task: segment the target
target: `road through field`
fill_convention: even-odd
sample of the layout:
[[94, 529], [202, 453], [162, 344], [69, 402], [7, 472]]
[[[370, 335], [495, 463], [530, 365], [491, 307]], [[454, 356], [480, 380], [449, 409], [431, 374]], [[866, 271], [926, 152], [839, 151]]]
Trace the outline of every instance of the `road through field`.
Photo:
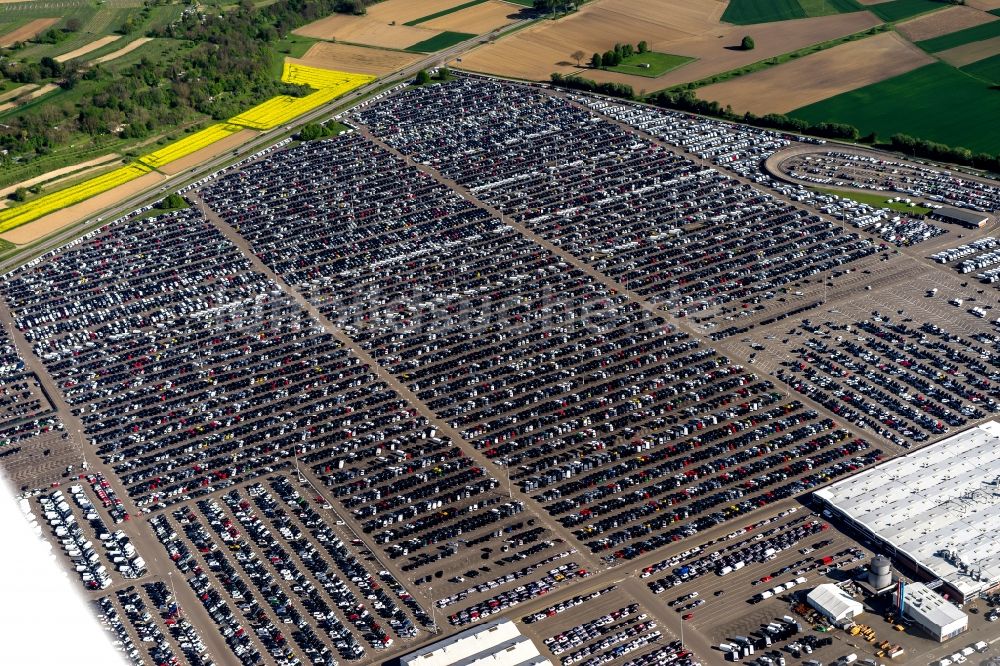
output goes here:
[[[424, 57], [398, 71], [352, 91], [301, 116], [275, 131], [266, 132], [238, 149], [238, 155], [249, 155], [276, 143], [283, 136], [308, 123], [323, 121], [339, 110], [343, 111], [361, 101], [375, 89], [400, 83], [409, 79], [419, 70], [441, 66], [449, 60], [494, 37], [495, 32], [473, 38]], [[102, 220], [111, 219], [134, 210], [162, 196], [162, 192], [174, 191], [186, 184], [194, 182], [234, 162], [233, 154], [226, 153], [184, 173], [169, 177], [159, 189], [149, 189], [93, 213], [101, 216], [49, 235], [39, 241], [32, 241], [31, 252], [22, 252], [0, 263], [0, 275], [103, 224]], [[526, 19], [513, 25], [510, 30], [531, 21]]]

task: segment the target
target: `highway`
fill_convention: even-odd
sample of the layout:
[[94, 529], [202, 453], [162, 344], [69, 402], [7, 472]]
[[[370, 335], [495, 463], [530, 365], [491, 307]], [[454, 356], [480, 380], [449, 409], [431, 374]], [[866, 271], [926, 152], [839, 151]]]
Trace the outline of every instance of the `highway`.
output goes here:
[[299, 117], [290, 123], [261, 134], [234, 151], [227, 152], [188, 171], [169, 177], [157, 185], [102, 211], [89, 221], [73, 225], [46, 237], [31, 247], [0, 263], [0, 274], [4, 274], [29, 261], [132, 211], [161, 198], [191, 183], [201, 179], [244, 157], [269, 147], [308, 123], [324, 120], [357, 104], [376, 90], [394, 85], [410, 79], [420, 70], [438, 67], [473, 48], [494, 38], [501, 33], [517, 29], [536, 19], [523, 19], [434, 53], [388, 76], [377, 79]]

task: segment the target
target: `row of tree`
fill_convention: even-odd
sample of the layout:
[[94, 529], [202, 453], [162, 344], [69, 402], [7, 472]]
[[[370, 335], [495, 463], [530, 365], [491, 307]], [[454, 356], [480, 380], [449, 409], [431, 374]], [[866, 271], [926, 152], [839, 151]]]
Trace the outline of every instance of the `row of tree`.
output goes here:
[[[58, 82], [65, 88], [85, 85], [86, 95], [69, 102], [58, 96], [5, 118], [0, 130], [0, 168], [16, 161], [23, 164], [88, 135], [97, 144], [119, 138], [143, 138], [194, 123], [204, 114], [216, 119], [226, 119], [270, 97], [281, 94], [300, 96], [310, 91], [304, 87], [282, 83], [274, 77], [271, 65], [277, 55], [273, 43], [294, 28], [335, 12], [364, 12], [367, 0], [282, 0], [258, 9], [251, 0], [244, 0], [234, 9], [212, 13], [192, 7], [186, 10], [180, 20], [148, 35], [183, 40], [171, 54], [155, 61], [145, 58], [133, 65], [112, 62], [83, 68], [76, 62], [60, 63], [51, 58], [18, 61], [11, 50], [0, 52], [0, 72], [5, 78], [20, 83]], [[78, 19], [70, 19], [62, 30], [81, 29]], [[137, 16], [148, 14], [148, 7], [163, 0], [146, 0], [144, 9]]]
[[627, 99], [635, 99], [634, 90], [630, 85], [612, 82], [604, 83], [599, 83], [592, 80], [575, 75], [565, 76], [558, 73], [552, 73], [551, 78], [553, 84], [562, 87], [607, 95]]
[[[830, 122], [811, 123], [801, 119], [775, 113], [759, 116], [751, 113], [737, 114], [729, 106], [723, 107], [717, 102], [699, 99], [691, 90], [660, 91], [647, 96], [644, 101], [660, 107], [695, 113], [780, 131], [847, 141], [862, 141], [876, 145], [879, 139], [874, 132], [862, 138], [858, 128], [850, 124]], [[968, 148], [951, 146], [902, 134], [894, 134], [885, 146], [914, 157], [920, 157], [940, 162], [965, 165], [1000, 174], [1000, 154], [994, 155], [985, 152], [975, 153]], [[567, 77], [554, 72], [551, 77], [553, 85], [627, 99], [636, 99], [632, 86], [618, 83], [600, 83], [575, 75]]]
[[905, 153], [910, 156], [926, 158], [936, 161], [967, 165], [995, 173], [1000, 173], [1000, 154], [994, 155], [984, 152], [976, 153], [966, 147], [954, 147], [939, 143], [914, 137], [904, 134], [895, 134], [890, 137], [889, 145], [892, 149]]
[[680, 91], [659, 91], [647, 97], [646, 101], [657, 106], [696, 113], [766, 128], [801, 134], [806, 134], [844, 140], [857, 140], [860, 136], [859, 130], [850, 124], [824, 122], [813, 124], [798, 118], [789, 117], [783, 114], [769, 114], [758, 116], [748, 112], [742, 115], [734, 113], [730, 107], [723, 107], [716, 101], [700, 100], [691, 89]]
[[538, 11], [548, 14], [568, 12], [576, 10], [582, 4], [583, 0], [533, 0], [533, 7]]
[[[636, 54], [643, 54], [649, 51], [648, 43], [644, 41], [640, 41], [634, 48], [631, 44], [626, 44], [616, 43], [613, 49], [608, 50], [604, 54], [594, 53], [590, 60], [590, 67], [597, 69], [620, 65], [624, 60]], [[582, 53], [578, 52], [580, 57], [582, 58]]]

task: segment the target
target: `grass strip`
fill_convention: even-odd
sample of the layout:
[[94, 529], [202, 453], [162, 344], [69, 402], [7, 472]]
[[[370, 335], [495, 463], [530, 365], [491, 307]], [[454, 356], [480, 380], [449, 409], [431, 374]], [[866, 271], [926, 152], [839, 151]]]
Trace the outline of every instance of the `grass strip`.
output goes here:
[[409, 21], [403, 24], [406, 26], [415, 26], [428, 21], [471, 7], [481, 4], [488, 0], [472, 0], [463, 4]]

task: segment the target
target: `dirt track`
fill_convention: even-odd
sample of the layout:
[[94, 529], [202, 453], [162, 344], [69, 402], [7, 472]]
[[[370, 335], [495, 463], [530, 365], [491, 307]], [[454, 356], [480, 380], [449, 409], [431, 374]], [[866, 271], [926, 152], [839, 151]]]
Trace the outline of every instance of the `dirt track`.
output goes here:
[[4, 102], [13, 99], [29, 92], [37, 88], [37, 84], [25, 84], [0, 94], [0, 102]]
[[[49, 83], [30, 91], [26, 91], [20, 98], [25, 102], [29, 101], [53, 91], [59, 87], [55, 84]], [[13, 108], [17, 105], [17, 101], [11, 101], [0, 105], [0, 112]], [[21, 88], [25, 88], [29, 86], [24, 86]]]
[[423, 27], [443, 31], [450, 31], [474, 34], [482, 34], [506, 25], [518, 19], [520, 12], [518, 8], [510, 4], [496, 0], [489, 0], [486, 2], [419, 25]]
[[168, 175], [175, 175], [235, 148], [258, 136], [258, 132], [249, 129], [245, 129], [228, 136], [188, 155], [162, 166], [158, 169]]
[[364, 16], [335, 14], [298, 28], [292, 33], [309, 37], [393, 48], [404, 48], [432, 37], [440, 32], [424, 25], [408, 26], [404, 23], [462, 4], [462, 0], [422, 0], [418, 3], [407, 0], [387, 0], [371, 6]]
[[153, 39], [149, 37], [141, 37], [131, 42], [122, 48], [93, 60], [92, 63], [102, 63], [110, 61], [127, 54]]
[[112, 153], [94, 159], [47, 172], [41, 175], [0, 189], [0, 197], [3, 197], [13, 192], [20, 187], [29, 187], [38, 183], [44, 183], [75, 172], [85, 170], [92, 167], [105, 164], [121, 156], [115, 153]]
[[700, 98], [731, 105], [736, 112], [750, 111], [756, 114], [783, 113], [873, 83], [901, 74], [931, 62], [935, 59], [893, 32], [889, 32], [845, 44], [751, 74], [699, 89], [697, 93]]

